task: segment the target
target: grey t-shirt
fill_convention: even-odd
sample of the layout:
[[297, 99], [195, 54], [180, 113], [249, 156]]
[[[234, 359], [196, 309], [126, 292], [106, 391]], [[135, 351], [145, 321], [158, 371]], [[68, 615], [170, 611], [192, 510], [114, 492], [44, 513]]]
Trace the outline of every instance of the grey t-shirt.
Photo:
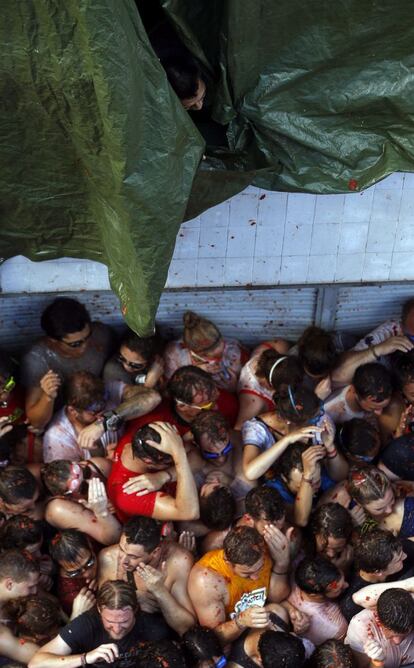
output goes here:
[[[99, 322], [91, 323], [92, 333], [84, 354], [78, 358], [70, 358], [61, 356], [57, 351], [50, 348], [47, 343], [47, 338], [42, 338], [34, 344], [22, 358], [20, 375], [22, 384], [27, 388], [38, 387], [41, 379], [49, 370], [53, 370], [61, 377], [62, 383], [66, 381], [70, 375], [78, 371], [88, 371], [98, 376], [102, 373], [105, 362], [113, 350], [114, 334], [110, 327]], [[55, 403], [55, 410], [62, 405], [61, 390]]]
[[105, 381], [120, 381], [127, 384], [131, 385], [135, 385], [135, 378], [138, 372], [135, 372], [131, 374], [125, 371], [125, 370], [121, 363], [117, 360], [117, 356], [112, 356], [106, 363], [102, 374]]

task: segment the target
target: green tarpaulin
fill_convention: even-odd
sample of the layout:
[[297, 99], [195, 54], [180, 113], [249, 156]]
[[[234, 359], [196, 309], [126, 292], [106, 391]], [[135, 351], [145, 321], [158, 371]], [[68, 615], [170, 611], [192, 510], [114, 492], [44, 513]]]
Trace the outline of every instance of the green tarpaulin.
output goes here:
[[2, 5], [1, 111], [0, 116], [1, 154], [0, 180], [1, 198], [0, 254], [3, 259], [20, 253], [36, 261], [64, 256], [91, 258], [105, 263], [128, 324], [140, 334], [150, 334], [180, 223], [244, 188], [249, 182], [270, 189], [324, 193], [346, 192], [363, 189], [393, 171], [414, 170], [414, 85], [413, 68], [414, 4], [411, 0], [337, 0], [162, 0], [162, 5], [186, 46], [200, 59], [209, 82], [207, 103], [213, 120], [224, 127], [227, 146], [207, 146], [189, 114], [185, 112], [169, 86], [163, 70], [152, 49], [133, 0], [18, 0]]

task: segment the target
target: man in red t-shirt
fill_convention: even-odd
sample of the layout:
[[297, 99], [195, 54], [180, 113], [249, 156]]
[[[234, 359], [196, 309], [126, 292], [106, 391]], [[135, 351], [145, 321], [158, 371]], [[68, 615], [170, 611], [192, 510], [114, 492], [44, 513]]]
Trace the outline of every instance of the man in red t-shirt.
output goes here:
[[[118, 517], [123, 523], [132, 515], [146, 515], [158, 520], [169, 521], [191, 520], [199, 518], [199, 506], [197, 488], [187, 458], [182, 439], [173, 426], [165, 423], [157, 422], [138, 429], [130, 442], [122, 441], [116, 449], [112, 468], [107, 485], [108, 496], [115, 508]], [[171, 476], [167, 471], [173, 464], [176, 474], [176, 488], [174, 496], [170, 485], [168, 489], [165, 484], [160, 491], [148, 491], [129, 494], [125, 492], [125, 485], [132, 478], [154, 472], [168, 474], [167, 479], [171, 481]]]

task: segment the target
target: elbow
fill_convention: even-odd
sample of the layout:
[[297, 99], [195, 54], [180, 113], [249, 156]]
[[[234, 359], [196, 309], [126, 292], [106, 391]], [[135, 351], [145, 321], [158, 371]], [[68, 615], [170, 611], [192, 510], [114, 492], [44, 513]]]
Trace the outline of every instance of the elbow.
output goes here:
[[297, 527], [301, 527], [302, 528], [306, 527], [308, 522], [308, 518], [299, 517], [295, 517], [295, 519], [294, 523]]
[[162, 399], [161, 394], [157, 391], [153, 389], [151, 389], [150, 391], [149, 389], [148, 404], [149, 404], [148, 408], [148, 412], [152, 411], [153, 410], [161, 403]]
[[38, 653], [36, 653], [30, 660], [27, 665], [27, 668], [38, 668], [39, 664], [40, 666], [41, 664], [37, 658]]
[[249, 482], [253, 482], [257, 480], [257, 476], [253, 475], [255, 474], [248, 468], [244, 468], [243, 466], [243, 473], [245, 477]]
[[198, 520], [200, 517], [200, 512], [198, 507], [193, 508], [195, 509], [187, 509], [179, 514], [175, 521], [189, 521]]

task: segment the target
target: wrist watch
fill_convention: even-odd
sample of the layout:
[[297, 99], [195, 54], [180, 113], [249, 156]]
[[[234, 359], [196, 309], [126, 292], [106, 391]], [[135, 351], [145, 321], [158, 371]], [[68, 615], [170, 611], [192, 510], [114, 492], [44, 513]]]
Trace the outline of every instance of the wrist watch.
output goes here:
[[103, 426], [106, 433], [108, 430], [115, 431], [119, 429], [123, 422], [122, 418], [114, 411], [108, 411], [103, 414]]

